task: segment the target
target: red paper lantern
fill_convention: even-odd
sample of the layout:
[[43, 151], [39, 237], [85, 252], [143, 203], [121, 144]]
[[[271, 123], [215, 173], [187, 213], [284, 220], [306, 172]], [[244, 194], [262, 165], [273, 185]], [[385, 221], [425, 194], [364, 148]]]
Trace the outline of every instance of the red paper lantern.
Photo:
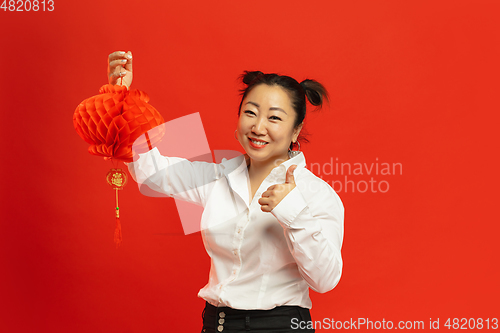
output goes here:
[[[135, 89], [129, 90], [124, 86], [107, 84], [101, 87], [98, 95], [90, 97], [78, 105], [73, 116], [73, 123], [77, 132], [85, 141], [91, 145], [88, 149], [89, 153], [109, 159], [114, 159], [129, 162], [133, 161], [132, 144], [135, 151], [148, 151], [163, 138], [163, 127], [152, 137], [146, 132], [163, 123], [164, 119], [154, 107], [148, 104], [149, 98], [146, 93]], [[121, 244], [122, 238], [118, 202], [118, 190], [122, 189], [127, 180], [126, 173], [119, 169], [111, 169], [106, 178], [108, 182], [116, 192], [116, 225], [114, 239], [117, 247]]]
[[[90, 144], [89, 153], [100, 156], [129, 162], [133, 162], [132, 149], [132, 144], [143, 134], [164, 122], [163, 117], [154, 107], [148, 104], [149, 96], [144, 92], [134, 89], [128, 90], [126, 86], [112, 85], [108, 84], [101, 87], [99, 91], [100, 95], [93, 96], [85, 100], [76, 108], [73, 118], [73, 123], [77, 132], [86, 142]], [[159, 132], [155, 137], [150, 137], [142, 142], [136, 142], [137, 149], [142, 145], [154, 146], [162, 137], [163, 133]]]

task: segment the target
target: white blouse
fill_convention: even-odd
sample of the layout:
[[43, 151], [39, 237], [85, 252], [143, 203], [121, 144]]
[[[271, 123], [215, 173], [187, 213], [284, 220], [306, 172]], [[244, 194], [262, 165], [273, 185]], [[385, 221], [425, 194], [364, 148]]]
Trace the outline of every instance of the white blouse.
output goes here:
[[[157, 148], [139, 155], [139, 159], [128, 166], [134, 180], [160, 193], [203, 206], [204, 210], [199, 227], [207, 253], [212, 258], [208, 284], [200, 290], [198, 296], [215, 306], [226, 306], [237, 309], [269, 309], [283, 305], [296, 305], [306, 308], [312, 307], [308, 288], [324, 293], [334, 288], [340, 280], [342, 269], [341, 249], [343, 238], [344, 208], [339, 196], [329, 185], [306, 168], [305, 158], [303, 152], [293, 153], [288, 160], [273, 169], [260, 186], [251, 202], [247, 162], [244, 155], [228, 160], [223, 159], [221, 163], [191, 162], [187, 159], [161, 156]], [[262, 211], [258, 199], [271, 185], [285, 183], [286, 171], [293, 164], [297, 165], [294, 175], [296, 186], [270, 213]]]

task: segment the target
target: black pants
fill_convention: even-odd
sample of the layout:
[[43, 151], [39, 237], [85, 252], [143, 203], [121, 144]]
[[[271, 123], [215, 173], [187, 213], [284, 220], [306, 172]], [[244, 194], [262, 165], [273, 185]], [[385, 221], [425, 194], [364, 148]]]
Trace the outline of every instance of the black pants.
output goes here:
[[239, 310], [226, 307], [215, 307], [207, 302], [203, 314], [203, 324], [202, 333], [236, 333], [240, 332], [279, 333], [295, 333], [300, 332], [315, 333], [313, 329], [300, 330], [299, 327], [306, 327], [307, 323], [312, 320], [308, 309], [297, 306], [280, 306], [270, 310]]

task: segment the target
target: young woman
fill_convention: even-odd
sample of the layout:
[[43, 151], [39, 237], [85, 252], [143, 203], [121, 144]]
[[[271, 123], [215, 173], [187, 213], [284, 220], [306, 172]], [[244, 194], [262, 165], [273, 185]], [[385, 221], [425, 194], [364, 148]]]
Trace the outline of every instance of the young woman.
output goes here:
[[[211, 268], [207, 285], [198, 294], [207, 302], [203, 314], [203, 332], [315, 332], [311, 327], [309, 288], [324, 293], [334, 288], [339, 281], [342, 270], [341, 245], [342, 247], [344, 210], [341, 200], [330, 186], [307, 169], [304, 154], [300, 150], [299, 138], [306, 112], [306, 99], [315, 106], [321, 106], [327, 94], [323, 86], [314, 80], [305, 80], [299, 83], [291, 77], [257, 72], [245, 72], [241, 79], [246, 86], [242, 93], [235, 136], [247, 154], [218, 164], [189, 161], [177, 158], [161, 156], [156, 148], [139, 155], [139, 159], [127, 166], [135, 180], [167, 195], [196, 203], [204, 207], [201, 231], [206, 250], [211, 258]], [[129, 87], [132, 81], [132, 53], [115, 52], [109, 55], [108, 77], [111, 84], [123, 84]], [[167, 168], [180, 161], [184, 162], [182, 168]], [[235, 206], [237, 212], [227, 214]], [[292, 150], [296, 144], [299, 150]]]

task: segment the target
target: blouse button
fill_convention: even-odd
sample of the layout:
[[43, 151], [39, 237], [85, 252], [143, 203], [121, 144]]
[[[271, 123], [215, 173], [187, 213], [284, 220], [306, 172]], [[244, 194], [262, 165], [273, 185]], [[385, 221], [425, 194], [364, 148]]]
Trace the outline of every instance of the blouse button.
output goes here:
[[220, 318], [218, 322], [220, 325], [224, 324], [225, 320], [221, 318], [221, 320]]
[[225, 317], [225, 313], [224, 312], [220, 312], [219, 315], [220, 318], [224, 318]]
[[219, 332], [222, 332], [224, 328], [222, 325], [219, 325], [217, 329], [218, 329]]

